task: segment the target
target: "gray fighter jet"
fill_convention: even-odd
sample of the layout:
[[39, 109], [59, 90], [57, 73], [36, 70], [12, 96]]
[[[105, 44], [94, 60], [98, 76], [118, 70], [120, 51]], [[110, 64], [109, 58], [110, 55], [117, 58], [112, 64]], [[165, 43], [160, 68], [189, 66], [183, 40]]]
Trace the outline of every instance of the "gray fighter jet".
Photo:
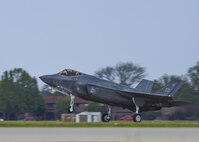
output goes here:
[[111, 106], [117, 106], [121, 107], [125, 109], [126, 108], [134, 112], [133, 119], [136, 122], [141, 122], [142, 118], [141, 117], [140, 112], [145, 111], [152, 111], [159, 110], [163, 107], [167, 107], [180, 106], [188, 103], [181, 101], [175, 101], [174, 98], [175, 93], [177, 92], [183, 83], [179, 80], [174, 80], [169, 83], [164, 87], [158, 91], [153, 93], [151, 92], [153, 85], [153, 81], [146, 80], [142, 80], [135, 88], [131, 88], [131, 87], [118, 84], [89, 75], [70, 69], [66, 69], [56, 74], [41, 76], [40, 79], [54, 89], [64, 94], [69, 95], [71, 99], [70, 101], [70, 105], [68, 108], [68, 112], [71, 113], [74, 111], [74, 102], [75, 96], [86, 100], [93, 101], [104, 104], [108, 105], [109, 111], [102, 115], [102, 121], [109, 122], [111, 118]]

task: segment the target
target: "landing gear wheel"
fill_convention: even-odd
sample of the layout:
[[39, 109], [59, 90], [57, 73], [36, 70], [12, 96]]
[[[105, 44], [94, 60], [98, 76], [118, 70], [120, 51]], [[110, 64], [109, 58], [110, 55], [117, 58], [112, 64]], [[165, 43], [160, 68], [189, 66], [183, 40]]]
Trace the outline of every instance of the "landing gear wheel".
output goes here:
[[107, 113], [104, 113], [102, 116], [102, 121], [105, 122], [109, 122], [111, 120], [111, 116]]
[[73, 113], [74, 111], [74, 106], [69, 106], [68, 109], [68, 113]]
[[141, 116], [139, 115], [141, 114], [134, 114], [133, 117], [133, 121], [136, 122], [141, 122], [142, 120]]

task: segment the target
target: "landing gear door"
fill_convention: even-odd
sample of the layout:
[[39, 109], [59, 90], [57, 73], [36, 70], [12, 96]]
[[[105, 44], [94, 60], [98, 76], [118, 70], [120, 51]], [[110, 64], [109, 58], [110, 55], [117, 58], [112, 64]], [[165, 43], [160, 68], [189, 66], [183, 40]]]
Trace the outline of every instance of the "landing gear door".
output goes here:
[[134, 99], [136, 103], [136, 105], [141, 106], [139, 107], [143, 107], [145, 103], [144, 99], [136, 97], [134, 97]]

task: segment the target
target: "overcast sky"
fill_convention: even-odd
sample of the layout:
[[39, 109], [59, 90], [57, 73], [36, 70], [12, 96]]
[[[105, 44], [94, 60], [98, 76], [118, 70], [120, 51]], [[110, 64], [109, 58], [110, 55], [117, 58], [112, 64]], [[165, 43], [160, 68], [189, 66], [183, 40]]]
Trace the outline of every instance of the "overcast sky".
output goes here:
[[56, 73], [65, 68], [71, 68], [88, 74], [92, 74], [101, 67], [112, 66], [119, 62], [125, 62], [129, 61], [145, 67], [148, 75], [146, 78], [151, 79], [156, 79], [165, 74], [174, 75], [181, 75], [186, 73], [189, 67], [194, 66], [199, 59], [199, 0], [88, 0], [52, 0], [0, 0], [0, 76], [6, 70], [21, 67], [28, 71], [32, 76], [39, 77], [40, 75]]

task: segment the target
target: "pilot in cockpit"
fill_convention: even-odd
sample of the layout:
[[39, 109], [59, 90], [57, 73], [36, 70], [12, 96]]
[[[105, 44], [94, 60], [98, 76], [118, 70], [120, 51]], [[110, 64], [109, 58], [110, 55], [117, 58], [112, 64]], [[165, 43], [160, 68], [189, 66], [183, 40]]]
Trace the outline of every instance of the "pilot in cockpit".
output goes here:
[[77, 71], [69, 69], [66, 69], [62, 71], [58, 74], [60, 74], [66, 76], [74, 76], [81, 75], [81, 73]]

